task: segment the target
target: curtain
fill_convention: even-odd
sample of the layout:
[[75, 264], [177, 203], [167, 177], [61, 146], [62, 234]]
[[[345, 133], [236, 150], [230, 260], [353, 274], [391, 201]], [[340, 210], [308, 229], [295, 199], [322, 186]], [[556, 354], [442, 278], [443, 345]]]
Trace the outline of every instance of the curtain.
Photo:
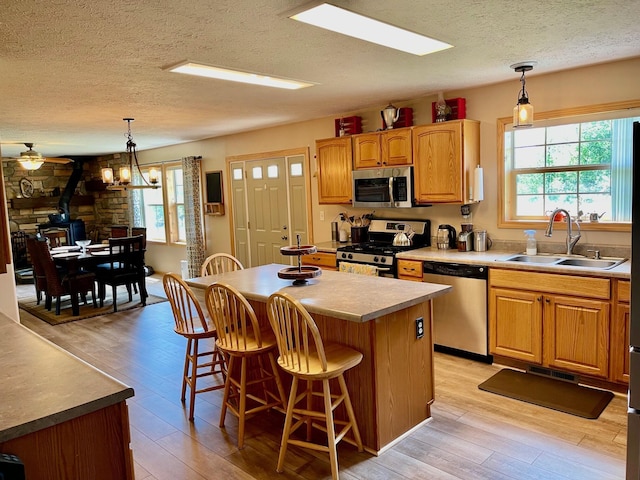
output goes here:
[[631, 221], [632, 172], [632, 140], [633, 122], [638, 119], [637, 117], [612, 120], [612, 142], [611, 177], [612, 213], [611, 217], [612, 221], [624, 222]]
[[205, 259], [206, 246], [204, 241], [201, 184], [201, 157], [190, 156], [182, 159], [184, 190], [185, 224], [186, 234], [186, 250], [188, 273], [189, 278], [198, 277], [200, 274], [200, 268]]

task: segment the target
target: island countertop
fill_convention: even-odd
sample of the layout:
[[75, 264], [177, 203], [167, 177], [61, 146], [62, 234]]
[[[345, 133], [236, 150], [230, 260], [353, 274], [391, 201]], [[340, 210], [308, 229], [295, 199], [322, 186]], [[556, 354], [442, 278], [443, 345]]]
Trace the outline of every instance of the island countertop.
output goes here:
[[44, 429], [116, 404], [134, 395], [133, 389], [100, 371], [0, 313], [0, 387], [2, 391], [0, 413], [0, 443]]
[[291, 266], [279, 264], [270, 264], [207, 277], [201, 277], [185, 280], [191, 287], [203, 289], [215, 281], [225, 282], [235, 287], [248, 299], [267, 303], [268, 296], [277, 291], [284, 291], [296, 298], [312, 314], [328, 315], [332, 317], [355, 322], [366, 322], [385, 315], [396, 312], [429, 300], [450, 291], [452, 287], [447, 285], [406, 281], [392, 278], [361, 275], [350, 273], [324, 270], [320, 276], [310, 279], [306, 285], [294, 286], [292, 281], [278, 278], [278, 271]]

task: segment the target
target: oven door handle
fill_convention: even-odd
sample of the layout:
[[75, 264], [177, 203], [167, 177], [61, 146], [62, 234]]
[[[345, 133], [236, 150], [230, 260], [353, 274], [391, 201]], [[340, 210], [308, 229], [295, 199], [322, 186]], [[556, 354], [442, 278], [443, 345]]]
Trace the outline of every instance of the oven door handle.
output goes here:
[[388, 180], [389, 180], [388, 184], [389, 194], [390, 201], [392, 206], [394, 205], [395, 201], [393, 193], [394, 187], [393, 189], [394, 183], [394, 177], [392, 176], [390, 176]]

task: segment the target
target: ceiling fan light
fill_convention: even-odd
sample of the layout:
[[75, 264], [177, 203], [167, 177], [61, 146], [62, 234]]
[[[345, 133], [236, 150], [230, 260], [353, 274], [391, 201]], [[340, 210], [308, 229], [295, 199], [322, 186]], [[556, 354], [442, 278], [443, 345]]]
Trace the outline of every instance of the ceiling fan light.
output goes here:
[[18, 161], [22, 167], [26, 170], [36, 170], [40, 168], [43, 164], [45, 162], [36, 158], [25, 158], [27, 157], [18, 159]]

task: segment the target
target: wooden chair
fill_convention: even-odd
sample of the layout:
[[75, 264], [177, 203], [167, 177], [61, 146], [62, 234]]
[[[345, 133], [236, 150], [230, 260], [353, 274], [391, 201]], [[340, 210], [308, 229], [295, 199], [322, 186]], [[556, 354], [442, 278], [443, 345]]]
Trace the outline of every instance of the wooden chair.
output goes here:
[[55, 228], [51, 228], [41, 232], [42, 236], [48, 239], [50, 247], [53, 248], [59, 247], [67, 244], [67, 231], [64, 229]]
[[[228, 367], [219, 425], [223, 429], [227, 410], [239, 419], [237, 444], [239, 449], [244, 448], [244, 436], [246, 420], [256, 413], [276, 407], [280, 407], [284, 411], [286, 404], [286, 394], [279, 375], [274, 353], [276, 349], [276, 340], [272, 330], [261, 331], [255, 312], [244, 296], [230, 285], [218, 282], [208, 287], [205, 294], [205, 301], [210, 318], [214, 321], [218, 335], [216, 342], [218, 349], [223, 352], [228, 360]], [[250, 380], [249, 363], [252, 358], [257, 359], [255, 373]], [[277, 394], [268, 389], [271, 381], [275, 382]], [[268, 359], [269, 371], [265, 367], [264, 356]], [[235, 367], [239, 367], [239, 376]], [[262, 392], [260, 397], [257, 392]]]
[[41, 261], [40, 262], [38, 251], [36, 250], [37, 246], [33, 242], [39, 242], [47, 245], [45, 241], [31, 237], [27, 237], [26, 242], [26, 247], [33, 269], [33, 275], [36, 294], [37, 305], [40, 304], [43, 292], [46, 297], [47, 283], [44, 268]]
[[112, 225], [111, 228], [110, 234], [110, 238], [117, 238], [128, 237], [129, 235], [129, 227], [126, 225]]
[[[329, 453], [332, 476], [334, 480], [338, 479], [338, 463], [336, 446], [342, 440], [354, 444], [361, 453], [363, 446], [343, 373], [359, 364], [363, 358], [363, 354], [346, 346], [334, 343], [324, 343], [314, 320], [300, 302], [284, 292], [277, 292], [268, 297], [267, 310], [270, 323], [276, 335], [279, 353], [278, 363], [281, 368], [293, 376], [277, 467], [278, 472], [283, 472], [284, 458], [289, 444]], [[327, 432], [327, 446], [311, 442], [311, 430], [313, 426]], [[348, 421], [335, 420], [332, 412], [343, 402], [348, 416]], [[291, 436], [302, 424], [307, 426], [306, 441], [292, 438]], [[330, 379], [338, 379], [340, 394], [331, 394]], [[298, 380], [306, 380], [306, 391], [298, 393]], [[322, 382], [322, 392], [313, 390], [314, 382]], [[317, 409], [313, 408], [315, 397], [322, 397], [322, 409], [319, 402], [315, 402]], [[352, 430], [353, 440], [344, 436]], [[341, 430], [336, 434], [336, 426], [342, 426]]]
[[61, 297], [65, 295], [70, 295], [72, 307], [72, 314], [75, 316], [79, 315], [79, 306], [78, 295], [80, 295], [86, 305], [86, 293], [91, 291], [94, 309], [97, 307], [95, 285], [95, 275], [90, 272], [81, 272], [73, 274], [62, 274], [57, 268], [49, 251], [48, 245], [44, 242], [33, 239], [28, 239], [28, 247], [35, 265], [38, 265], [37, 269], [42, 271], [46, 279], [45, 296], [45, 307], [50, 311], [52, 307], [52, 299], [56, 297], [56, 308], [55, 313], [59, 316], [61, 309]]
[[132, 285], [136, 284], [140, 294], [141, 305], [146, 305], [147, 292], [145, 280], [143, 239], [141, 235], [134, 237], [109, 238], [109, 262], [97, 266], [95, 270], [99, 290], [100, 304], [101, 308], [104, 303], [106, 285], [110, 285], [112, 289], [114, 312], [117, 311], [117, 286], [126, 286], [130, 303], [133, 299]]
[[[189, 286], [177, 275], [170, 273], [163, 275], [163, 286], [171, 306], [175, 322], [175, 332], [187, 339], [187, 343], [182, 383], [181, 400], [185, 402], [187, 384], [190, 389], [189, 412], [189, 420], [193, 421], [194, 415], [196, 394], [224, 388], [224, 381], [226, 373], [224, 357], [214, 342], [211, 349], [203, 352], [199, 350], [201, 340], [211, 339], [215, 342], [217, 335], [216, 329], [207, 323], [199, 303]], [[222, 381], [215, 385], [197, 389], [197, 380], [202, 377], [220, 375]]]
[[201, 267], [201, 276], [213, 275], [232, 271], [245, 269], [240, 261], [232, 255], [225, 253], [216, 253], [206, 258]]
[[146, 227], [132, 227], [131, 230], [131, 236], [135, 236], [142, 235], [143, 237], [143, 249], [146, 249], [147, 231]]

